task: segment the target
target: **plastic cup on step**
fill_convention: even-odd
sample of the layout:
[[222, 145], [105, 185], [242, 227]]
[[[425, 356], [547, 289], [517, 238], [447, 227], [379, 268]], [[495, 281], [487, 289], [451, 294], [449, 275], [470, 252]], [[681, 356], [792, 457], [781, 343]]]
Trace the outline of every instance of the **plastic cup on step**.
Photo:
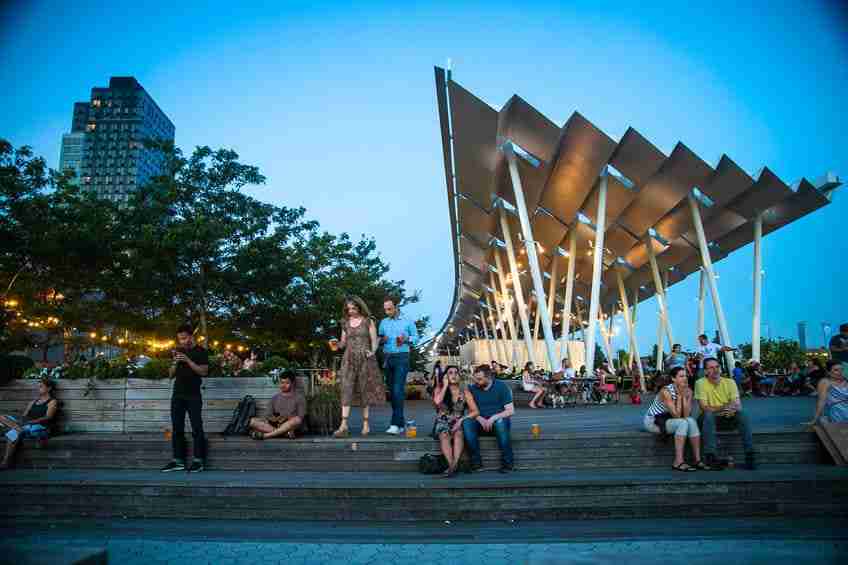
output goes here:
[[166, 441], [170, 441], [172, 438], [172, 430], [170, 429], [164, 429], [164, 436], [166, 440]]
[[417, 437], [417, 428], [416, 424], [414, 420], [408, 420], [406, 427], [406, 437], [411, 439]]
[[535, 423], [531, 425], [531, 432], [533, 439], [539, 439], [541, 434], [541, 428], [539, 424]]

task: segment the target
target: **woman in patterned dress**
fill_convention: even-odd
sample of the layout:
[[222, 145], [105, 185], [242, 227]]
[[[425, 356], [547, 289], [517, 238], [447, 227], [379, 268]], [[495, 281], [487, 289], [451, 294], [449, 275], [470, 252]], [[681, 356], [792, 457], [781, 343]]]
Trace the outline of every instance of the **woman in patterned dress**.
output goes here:
[[361, 435], [366, 436], [370, 433], [369, 420], [369, 406], [385, 403], [385, 393], [375, 355], [378, 345], [376, 326], [366, 305], [362, 299], [355, 295], [344, 300], [341, 339], [337, 347], [345, 349], [340, 369], [342, 416], [341, 424], [333, 435], [338, 438], [350, 436], [348, 421], [352, 404], [357, 398], [362, 409], [363, 422]]
[[448, 462], [449, 466], [445, 473], [446, 478], [456, 475], [458, 463], [464, 449], [464, 439], [462, 425], [462, 421], [467, 418], [474, 419], [480, 414], [473, 397], [465, 387], [461, 387], [459, 373], [456, 366], [448, 366], [439, 386], [435, 389], [433, 399], [437, 412], [435, 432], [439, 439], [442, 452]]

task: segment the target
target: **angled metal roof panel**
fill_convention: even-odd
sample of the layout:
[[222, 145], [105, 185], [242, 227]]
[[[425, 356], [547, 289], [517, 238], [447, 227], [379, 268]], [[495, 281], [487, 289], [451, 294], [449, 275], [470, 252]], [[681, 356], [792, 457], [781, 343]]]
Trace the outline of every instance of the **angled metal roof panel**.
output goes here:
[[468, 199], [460, 197], [457, 202], [459, 213], [459, 230], [460, 234], [467, 235], [482, 243], [488, 242], [490, 235], [494, 232], [496, 220], [493, 214], [486, 211]]
[[497, 155], [496, 145], [498, 114], [492, 108], [456, 83], [451, 81], [449, 87], [451, 123], [452, 123], [455, 171], [459, 191], [474, 199], [479, 205], [487, 209], [491, 208], [491, 195]]
[[557, 152], [557, 158], [554, 164], [541, 197], [540, 204], [565, 224], [572, 224], [583, 202], [591, 190], [602, 168], [608, 161], [616, 145], [614, 141], [575, 111], [564, 125]]
[[686, 197], [693, 187], [702, 185], [712, 173], [712, 169], [683, 144], [679, 142], [673, 152], [656, 173], [640, 188], [639, 196], [621, 216], [619, 222], [635, 235], [641, 236]]
[[746, 191], [727, 204], [727, 208], [749, 219], [753, 219], [759, 212], [766, 210], [792, 195], [793, 191], [768, 168], [764, 167], [756, 182]]
[[644, 185], [659, 169], [666, 159], [665, 155], [632, 127], [627, 130], [615, 149], [615, 151], [610, 160], [610, 164], [638, 186]]

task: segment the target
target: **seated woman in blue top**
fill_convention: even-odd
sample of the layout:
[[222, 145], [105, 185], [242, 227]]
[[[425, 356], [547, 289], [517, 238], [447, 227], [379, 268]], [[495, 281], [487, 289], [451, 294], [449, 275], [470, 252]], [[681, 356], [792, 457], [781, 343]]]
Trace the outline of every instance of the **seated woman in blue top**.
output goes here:
[[489, 365], [480, 365], [475, 368], [472, 379], [474, 383], [468, 388], [478, 408], [480, 414], [474, 419], [465, 419], [462, 423], [464, 437], [471, 455], [471, 467], [473, 472], [482, 469], [482, 463], [479, 444], [479, 435], [484, 434], [491, 434], [495, 435], [501, 454], [501, 473], [507, 473], [513, 470], [514, 460], [510, 437], [511, 417], [514, 413], [514, 407], [512, 393], [509, 387], [501, 381], [493, 378]]

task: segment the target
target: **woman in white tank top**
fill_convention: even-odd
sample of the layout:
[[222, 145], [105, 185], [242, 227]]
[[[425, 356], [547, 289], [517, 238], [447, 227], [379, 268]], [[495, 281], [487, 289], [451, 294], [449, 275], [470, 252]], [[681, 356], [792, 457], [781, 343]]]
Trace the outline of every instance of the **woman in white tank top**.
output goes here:
[[[672, 467], [676, 471], [691, 472], [699, 469], [706, 470], [711, 468], [701, 461], [700, 446], [700, 433], [696, 420], [691, 417], [692, 391], [689, 387], [687, 374], [684, 367], [673, 367], [670, 372], [671, 383], [662, 388], [653, 401], [646, 412], [643, 421], [644, 428], [651, 433], [661, 433], [658, 423], [663, 425], [665, 433], [674, 435], [675, 455]], [[692, 466], [685, 462], [684, 454], [687, 437], [696, 462]]]

